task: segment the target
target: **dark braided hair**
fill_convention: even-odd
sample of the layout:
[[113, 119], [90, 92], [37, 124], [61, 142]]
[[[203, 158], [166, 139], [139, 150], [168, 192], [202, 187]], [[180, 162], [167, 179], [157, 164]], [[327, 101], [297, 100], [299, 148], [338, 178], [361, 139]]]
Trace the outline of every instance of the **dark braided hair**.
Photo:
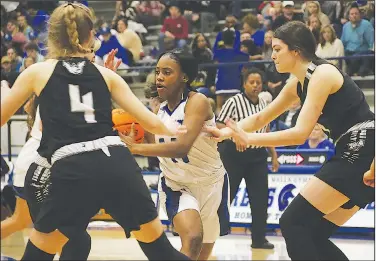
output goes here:
[[157, 62], [164, 56], [167, 56], [175, 61], [176, 61], [176, 63], [180, 65], [180, 68], [183, 73], [187, 76], [188, 80], [186, 84], [188, 89], [193, 91], [193, 90], [190, 85], [194, 80], [197, 76], [198, 72], [198, 62], [196, 58], [191, 54], [181, 49], [174, 49], [174, 50], [163, 53], [160, 55]]

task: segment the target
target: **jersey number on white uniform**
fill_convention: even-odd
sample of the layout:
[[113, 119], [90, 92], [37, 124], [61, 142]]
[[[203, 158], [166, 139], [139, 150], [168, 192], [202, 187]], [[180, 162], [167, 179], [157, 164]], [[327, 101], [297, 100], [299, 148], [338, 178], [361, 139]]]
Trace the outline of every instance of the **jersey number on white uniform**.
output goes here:
[[71, 110], [73, 112], [84, 112], [84, 117], [86, 122], [89, 123], [95, 123], [97, 122], [95, 118], [95, 111], [93, 101], [93, 96], [92, 92], [90, 92], [82, 96], [82, 101], [81, 103], [81, 98], [79, 86], [77, 85], [69, 84], [69, 94], [70, 98]]
[[[189, 163], [189, 160], [187, 156], [183, 158], [182, 157], [182, 161], [185, 163]], [[165, 139], [164, 138], [160, 138], [159, 141], [159, 143], [165, 143]], [[171, 158], [171, 159], [174, 163], [178, 163], [178, 162], [175, 158]], [[177, 141], [176, 140], [176, 138], [171, 138], [171, 142]]]

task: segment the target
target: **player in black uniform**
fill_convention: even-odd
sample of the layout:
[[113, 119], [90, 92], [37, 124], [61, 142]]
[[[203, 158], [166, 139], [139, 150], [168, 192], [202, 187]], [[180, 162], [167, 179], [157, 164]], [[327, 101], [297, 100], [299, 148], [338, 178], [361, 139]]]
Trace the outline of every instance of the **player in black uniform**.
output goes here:
[[125, 110], [134, 116], [146, 130], [152, 133], [164, 135], [175, 135], [180, 132], [185, 132], [183, 127], [179, 131], [166, 128], [156, 115], [149, 111], [133, 94], [122, 78], [109, 69], [92, 64], [85, 56], [92, 51], [94, 39], [93, 18], [89, 9], [83, 5], [69, 3], [59, 7], [51, 14], [48, 38], [49, 60], [31, 66], [20, 75], [9, 93], [1, 102], [1, 127], [34, 92], [38, 96], [41, 119], [43, 123], [43, 135], [38, 153], [51, 164], [51, 178], [50, 193], [44, 201], [37, 218], [22, 260], [52, 260], [57, 250], [57, 241], [63, 245], [72, 237], [85, 230], [92, 216], [103, 208], [122, 226], [128, 238], [133, 233], [148, 259], [173, 260], [188, 260], [188, 258], [173, 248], [165, 235], [155, 207], [137, 164], [129, 151], [113, 129], [111, 98]]
[[[292, 73], [296, 78], [289, 81], [275, 100], [262, 111], [243, 120], [237, 124], [231, 121], [227, 121], [228, 127], [220, 130], [213, 128], [207, 129], [216, 139], [220, 140], [231, 137], [240, 145], [283, 146], [302, 144], [308, 137], [315, 125], [319, 124], [325, 132], [336, 141], [336, 151], [335, 156], [325, 163], [322, 167], [300, 192], [283, 214], [280, 220], [281, 229], [286, 241], [288, 253], [292, 260], [347, 260], [346, 256], [328, 238], [361, 208], [374, 201], [374, 160], [375, 124], [374, 114], [367, 104], [363, 93], [349, 76], [325, 60], [317, 58], [315, 54], [316, 45], [314, 37], [309, 29], [301, 22], [289, 22], [276, 30], [274, 34], [272, 58], [279, 73]], [[247, 133], [261, 128], [280, 115], [297, 99], [301, 100], [303, 106], [295, 127], [287, 130], [270, 133]]]

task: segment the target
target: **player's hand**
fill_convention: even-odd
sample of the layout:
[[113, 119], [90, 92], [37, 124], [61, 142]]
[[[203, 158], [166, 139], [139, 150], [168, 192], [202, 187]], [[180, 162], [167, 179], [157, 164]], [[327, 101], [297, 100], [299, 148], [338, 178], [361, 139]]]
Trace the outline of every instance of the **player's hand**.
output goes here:
[[134, 146], [135, 143], [136, 145], [135, 136], [135, 125], [136, 124], [132, 123], [130, 133], [127, 135], [126, 133], [118, 132], [119, 136], [121, 139], [127, 146], [131, 152]]
[[208, 134], [210, 139], [217, 141], [215, 142], [220, 142], [226, 139], [227, 139], [231, 138], [232, 134], [232, 130], [230, 128], [226, 128], [218, 129], [217, 127], [213, 126], [204, 126], [202, 130], [204, 132]]
[[374, 171], [368, 170], [368, 171], [364, 173], [363, 180], [364, 184], [366, 185], [374, 188], [375, 186], [375, 175]]
[[104, 64], [105, 67], [115, 72], [116, 72], [122, 61], [120, 58], [116, 63], [116, 64], [114, 63], [115, 59], [115, 56], [118, 51], [118, 49], [112, 49], [110, 53], [108, 55]]
[[246, 132], [240, 128], [239, 128], [237, 124], [234, 120], [230, 119], [226, 119], [225, 122], [227, 127], [231, 129], [232, 131], [232, 139], [237, 145], [238, 146], [244, 147], [248, 147], [248, 137]]
[[244, 152], [248, 147], [248, 146], [241, 144], [236, 144], [236, 150], [240, 152]]

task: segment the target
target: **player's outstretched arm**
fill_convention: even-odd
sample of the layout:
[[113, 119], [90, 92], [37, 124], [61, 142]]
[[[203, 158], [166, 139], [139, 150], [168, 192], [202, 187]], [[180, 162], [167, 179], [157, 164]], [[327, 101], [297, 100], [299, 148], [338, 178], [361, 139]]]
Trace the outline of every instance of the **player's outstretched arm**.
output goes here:
[[174, 158], [183, 158], [187, 155], [196, 139], [200, 135], [204, 122], [212, 116], [214, 117], [211, 107], [207, 98], [203, 95], [198, 93], [190, 97], [185, 109], [185, 115], [183, 124], [187, 127], [187, 132], [177, 136], [175, 141], [166, 143], [152, 144], [135, 144], [131, 139], [127, 139], [124, 135], [120, 134], [119, 135], [126, 144], [132, 153], [134, 154], [146, 156], [154, 156]]
[[332, 90], [338, 90], [343, 82], [343, 77], [339, 71], [332, 65], [325, 64], [319, 66], [312, 75], [307, 89], [307, 97], [299, 115], [296, 125], [292, 128], [286, 130], [269, 133], [246, 133], [235, 123], [231, 121], [227, 121], [227, 126], [233, 128], [233, 134], [232, 138], [237, 142], [244, 143], [248, 145], [252, 145], [270, 147], [296, 145], [303, 144], [312, 131], [321, 114], [328, 97], [332, 92]]
[[167, 128], [159, 118], [153, 112], [149, 111], [139, 99], [135, 96], [126, 82], [118, 75], [112, 71], [106, 68], [100, 66], [96, 66], [101, 72], [104, 76], [106, 81], [109, 86], [112, 98], [121, 108], [128, 112], [135, 117], [145, 130], [151, 133], [156, 134], [169, 136], [173, 136], [179, 133], [184, 133], [185, 131], [184, 126], [182, 126], [178, 129], [171, 129]]
[[22, 72], [17, 78], [14, 84], [10, 90], [6, 90], [6, 95], [2, 95], [1, 100], [1, 125], [2, 127], [26, 101], [33, 94], [34, 90], [34, 83], [36, 75], [38, 72], [34, 67], [39, 65], [37, 64], [31, 66]]

